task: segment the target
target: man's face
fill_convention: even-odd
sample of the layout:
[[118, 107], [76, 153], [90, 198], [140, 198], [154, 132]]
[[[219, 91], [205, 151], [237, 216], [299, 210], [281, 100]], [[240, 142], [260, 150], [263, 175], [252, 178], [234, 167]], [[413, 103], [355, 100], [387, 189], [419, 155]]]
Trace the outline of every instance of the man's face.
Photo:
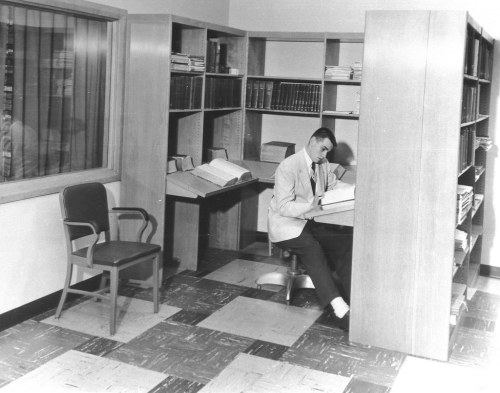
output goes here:
[[326, 158], [327, 153], [333, 149], [333, 145], [331, 141], [327, 138], [323, 139], [317, 139], [313, 137], [310, 141], [308, 145], [306, 150], [313, 162], [318, 163], [322, 160]]

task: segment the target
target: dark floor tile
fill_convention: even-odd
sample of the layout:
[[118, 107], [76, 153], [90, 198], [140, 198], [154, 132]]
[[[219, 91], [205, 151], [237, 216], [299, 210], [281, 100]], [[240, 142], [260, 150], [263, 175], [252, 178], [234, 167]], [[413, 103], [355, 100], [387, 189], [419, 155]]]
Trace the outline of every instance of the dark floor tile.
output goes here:
[[15, 326], [0, 332], [0, 380], [12, 381], [65, 352], [91, 339], [92, 336], [38, 322], [29, 320]]
[[98, 337], [94, 337], [86, 342], [74, 348], [74, 349], [85, 353], [89, 353], [98, 356], [104, 356], [109, 353], [123, 345], [123, 343], [112, 340], [106, 338]]
[[493, 333], [495, 330], [496, 325], [495, 321], [490, 320], [481, 318], [473, 317], [466, 315], [461, 320], [460, 325], [465, 328], [478, 330]]
[[193, 311], [185, 310], [181, 310], [173, 315], [166, 320], [170, 321], [177, 322], [190, 325], [196, 325], [203, 320], [209, 316], [209, 314], [201, 313]]
[[[316, 293], [315, 289], [299, 289], [292, 291], [290, 305], [298, 307], [308, 308], [320, 310], [323, 308], [319, 304], [319, 300]], [[285, 304], [287, 303], [286, 298], [286, 291], [284, 287], [283, 289], [273, 295], [269, 300], [280, 303]]]
[[171, 321], [164, 321], [107, 355], [107, 357], [123, 362], [203, 384], [207, 383], [228, 365], [238, 353], [242, 352], [250, 346], [255, 340], [239, 336]]
[[169, 376], [159, 385], [147, 393], [195, 393], [202, 389], [206, 385], [195, 382], [190, 381], [180, 378]]
[[315, 323], [305, 332], [283, 356], [281, 360], [322, 371], [348, 377], [352, 376], [364, 381], [385, 386], [391, 386], [405, 358], [404, 354], [372, 347], [364, 346], [349, 342], [348, 334], [337, 328], [328, 326], [323, 324]]
[[264, 300], [268, 300], [272, 298], [275, 294], [276, 293], [272, 291], [268, 291], [264, 289], [250, 288], [247, 289], [247, 290], [243, 292], [240, 296], [242, 296], [255, 299]]
[[500, 295], [497, 295], [481, 291], [476, 291], [471, 300], [467, 303], [468, 309], [465, 314], [469, 316], [487, 319], [492, 320], [496, 320], [500, 313]]
[[288, 346], [281, 345], [269, 342], [258, 340], [256, 340], [251, 346], [247, 348], [244, 352], [245, 353], [270, 359], [275, 360], [279, 360], [282, 356], [289, 348]]
[[390, 387], [380, 385], [373, 383], [367, 382], [356, 378], [352, 378], [348, 385], [343, 393], [387, 393], [390, 391]]

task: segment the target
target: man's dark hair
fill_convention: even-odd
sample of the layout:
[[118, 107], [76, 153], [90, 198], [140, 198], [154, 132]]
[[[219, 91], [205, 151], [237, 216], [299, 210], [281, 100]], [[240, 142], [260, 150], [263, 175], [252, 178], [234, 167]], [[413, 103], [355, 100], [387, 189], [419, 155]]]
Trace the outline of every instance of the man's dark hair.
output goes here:
[[330, 140], [334, 147], [338, 146], [337, 145], [336, 139], [333, 132], [328, 128], [326, 127], [321, 127], [314, 132], [311, 137], [312, 138], [314, 137], [315, 139], [320, 140], [327, 138]]

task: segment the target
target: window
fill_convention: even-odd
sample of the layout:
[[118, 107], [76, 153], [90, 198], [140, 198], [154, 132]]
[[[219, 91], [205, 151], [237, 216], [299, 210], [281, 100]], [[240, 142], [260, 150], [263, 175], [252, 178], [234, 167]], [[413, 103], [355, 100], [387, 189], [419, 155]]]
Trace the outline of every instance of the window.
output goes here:
[[[98, 15], [93, 15], [83, 8], [85, 3], [77, 5], [78, 9], [42, 8], [36, 2], [30, 3], [0, 2], [0, 195], [8, 183], [18, 184], [10, 188], [16, 195], [5, 201], [34, 196], [30, 188], [35, 187], [40, 195], [53, 192], [67, 183], [86, 179], [117, 180], [118, 171], [117, 151], [121, 121], [123, 80], [123, 62], [118, 61], [123, 54], [124, 32], [123, 28], [124, 14], [113, 9], [106, 9]], [[39, 181], [30, 186], [35, 178]]]

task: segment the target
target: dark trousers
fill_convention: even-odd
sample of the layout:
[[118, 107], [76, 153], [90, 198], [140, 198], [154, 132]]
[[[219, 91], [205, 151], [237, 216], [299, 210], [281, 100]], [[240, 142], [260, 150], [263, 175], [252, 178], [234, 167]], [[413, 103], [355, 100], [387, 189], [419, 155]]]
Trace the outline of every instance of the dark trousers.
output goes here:
[[[296, 238], [274, 243], [281, 248], [288, 248], [296, 254], [306, 269], [314, 285], [322, 307], [326, 307], [334, 298], [341, 296], [348, 304], [350, 300], [351, 282], [352, 252], [352, 234], [340, 231], [336, 231], [330, 226], [312, 221], [308, 221], [301, 234]], [[335, 272], [339, 279], [338, 281], [334, 280], [332, 273]]]

